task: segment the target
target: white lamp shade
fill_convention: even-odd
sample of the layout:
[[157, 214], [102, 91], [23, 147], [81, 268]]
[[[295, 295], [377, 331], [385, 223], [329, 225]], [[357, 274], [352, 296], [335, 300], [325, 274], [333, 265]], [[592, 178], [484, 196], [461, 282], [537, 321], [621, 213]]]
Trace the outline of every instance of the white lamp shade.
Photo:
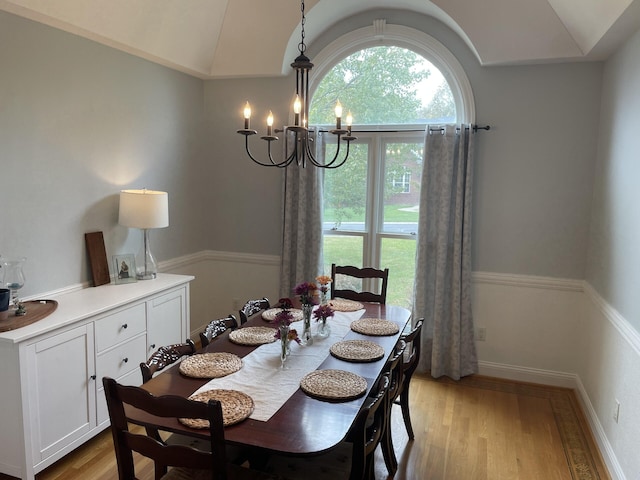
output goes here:
[[168, 196], [167, 192], [148, 190], [144, 189], [142, 190], [122, 190], [120, 194], [119, 217], [119, 224], [129, 227], [144, 229], [168, 227], [169, 223], [168, 202]]

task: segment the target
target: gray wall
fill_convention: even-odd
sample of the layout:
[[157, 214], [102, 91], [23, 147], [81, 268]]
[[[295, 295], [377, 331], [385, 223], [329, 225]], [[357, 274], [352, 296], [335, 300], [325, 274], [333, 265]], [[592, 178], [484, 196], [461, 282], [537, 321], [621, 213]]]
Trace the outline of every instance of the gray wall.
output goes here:
[[638, 134], [640, 126], [640, 33], [638, 31], [617, 54], [606, 63], [604, 72], [601, 119], [593, 207], [587, 281], [640, 332], [640, 303], [637, 298], [640, 287], [640, 212], [639, 203], [640, 155], [638, 145]]
[[140, 231], [117, 226], [118, 192], [123, 188], [147, 188], [168, 191], [170, 206], [170, 227], [152, 232], [152, 245], [159, 261], [200, 250], [206, 245], [199, 229], [199, 192], [204, 182], [197, 171], [203, 148], [200, 144], [202, 119], [203, 91], [202, 81], [89, 41], [0, 11], [0, 199], [0, 255], [27, 257], [25, 296], [89, 280], [83, 233], [104, 230], [108, 257], [116, 253], [136, 253], [140, 244]]

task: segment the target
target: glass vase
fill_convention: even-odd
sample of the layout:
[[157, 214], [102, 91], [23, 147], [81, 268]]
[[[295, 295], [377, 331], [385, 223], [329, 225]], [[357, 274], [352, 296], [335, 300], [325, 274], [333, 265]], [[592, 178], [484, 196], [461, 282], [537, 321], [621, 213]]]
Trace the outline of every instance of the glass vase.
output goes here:
[[281, 348], [280, 353], [281, 367], [282, 369], [286, 368], [286, 361], [289, 355], [289, 330], [290, 330], [289, 326], [279, 326], [280, 334], [280, 344]]
[[328, 324], [327, 319], [322, 319], [320, 320], [319, 320], [317, 332], [318, 337], [322, 338], [326, 338], [330, 335], [331, 331], [330, 325]]
[[326, 287], [321, 287], [321, 305], [326, 305], [328, 302], [328, 288]]
[[5, 258], [0, 262], [2, 267], [0, 271], [3, 275], [2, 283], [11, 291], [12, 301], [12, 308], [15, 315], [20, 316], [26, 313], [24, 306], [18, 297], [18, 291], [25, 285], [25, 276], [23, 272], [23, 265], [26, 260], [25, 256], [18, 258]]
[[303, 330], [301, 340], [302, 345], [313, 345], [313, 339], [311, 331], [311, 317], [313, 308], [313, 304], [302, 304], [303, 318]]

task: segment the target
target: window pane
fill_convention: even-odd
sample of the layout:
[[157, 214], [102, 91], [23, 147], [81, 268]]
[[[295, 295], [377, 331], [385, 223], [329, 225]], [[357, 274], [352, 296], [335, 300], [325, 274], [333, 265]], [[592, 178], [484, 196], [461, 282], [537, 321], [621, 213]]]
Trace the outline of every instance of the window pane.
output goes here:
[[[367, 194], [367, 177], [368, 143], [357, 143], [350, 146], [350, 156], [345, 164], [336, 169], [328, 169], [324, 171], [323, 230], [364, 231], [365, 227], [366, 202]], [[327, 145], [327, 155], [332, 155], [335, 148], [334, 145]]]
[[386, 233], [416, 234], [418, 225], [420, 190], [420, 183], [422, 168], [423, 144], [418, 143], [394, 142], [386, 144], [385, 153], [385, 168], [383, 222], [382, 231]]
[[413, 238], [405, 239], [399, 239], [383, 238], [381, 242], [381, 263], [382, 268], [389, 268], [389, 276], [387, 294], [387, 304], [396, 305], [412, 308], [413, 286], [415, 271], [415, 259], [416, 243]]
[[455, 103], [451, 89], [443, 75], [434, 65], [419, 54], [410, 50], [395, 46], [378, 46], [364, 49], [356, 52], [343, 59], [332, 68], [319, 83], [310, 106], [310, 125], [335, 125], [334, 106], [339, 99], [346, 111], [352, 112], [354, 125], [388, 125], [405, 124], [448, 123], [456, 121]]
[[324, 272], [327, 276], [331, 274], [331, 264], [362, 266], [363, 262], [363, 238], [360, 236], [325, 235], [323, 240], [324, 258], [325, 259]]

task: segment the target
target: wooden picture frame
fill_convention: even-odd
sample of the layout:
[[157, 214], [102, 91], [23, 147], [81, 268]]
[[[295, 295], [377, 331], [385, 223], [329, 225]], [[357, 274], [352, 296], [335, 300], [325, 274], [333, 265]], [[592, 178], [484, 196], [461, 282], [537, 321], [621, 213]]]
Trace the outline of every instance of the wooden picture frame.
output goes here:
[[106, 284], [109, 284], [111, 280], [109, 270], [104, 240], [102, 231], [98, 231], [85, 234], [85, 239], [93, 283], [95, 287]]
[[137, 282], [135, 259], [134, 254], [121, 254], [119, 255], [113, 255], [114, 270], [115, 284], [121, 284]]

